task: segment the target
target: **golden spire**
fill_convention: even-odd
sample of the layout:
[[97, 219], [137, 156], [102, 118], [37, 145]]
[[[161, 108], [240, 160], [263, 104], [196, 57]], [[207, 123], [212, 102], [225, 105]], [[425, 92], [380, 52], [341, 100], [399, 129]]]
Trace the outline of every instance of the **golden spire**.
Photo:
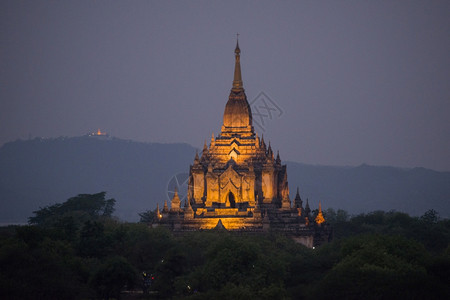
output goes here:
[[196, 150], [196, 154], [194, 160], [194, 162], [198, 162], [199, 161], [198, 150]]
[[244, 134], [247, 136], [251, 136], [255, 133], [252, 124], [252, 116], [251, 109], [244, 91], [242, 80], [240, 62], [240, 51], [238, 41], [235, 50], [235, 58], [236, 58], [233, 84], [230, 93], [228, 101], [225, 107], [223, 120], [222, 135], [232, 136], [234, 134]]
[[175, 188], [174, 195], [171, 201], [171, 210], [174, 211], [178, 211], [180, 210], [181, 202], [180, 197], [179, 199], [178, 190], [176, 186]]
[[319, 209], [317, 217], [315, 218], [315, 222], [319, 225], [325, 222], [325, 220], [323, 216], [321, 206], [321, 202], [319, 202]]
[[161, 212], [160, 214], [159, 204], [157, 203], [156, 213], [159, 220], [160, 219], [162, 218]]
[[241, 71], [240, 62], [240, 50], [238, 42], [238, 38], [239, 34], [237, 34], [237, 42], [235, 50], [235, 64], [234, 77], [232, 91], [235, 92], [239, 92], [244, 91], [243, 86]]
[[206, 160], [206, 158], [208, 154], [208, 147], [206, 142], [206, 138], [205, 140], [204, 145], [202, 152], [201, 159], [203, 162], [205, 158]]

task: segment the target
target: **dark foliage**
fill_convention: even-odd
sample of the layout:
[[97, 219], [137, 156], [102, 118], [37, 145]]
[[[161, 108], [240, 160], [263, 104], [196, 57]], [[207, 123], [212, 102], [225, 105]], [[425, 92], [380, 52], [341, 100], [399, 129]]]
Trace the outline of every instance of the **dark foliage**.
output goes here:
[[[0, 228], [0, 299], [182, 299], [397, 299], [446, 298], [450, 291], [448, 285], [450, 278], [450, 221], [440, 218], [435, 211], [428, 211], [421, 217], [415, 218], [403, 213], [378, 211], [350, 217], [345, 211], [326, 210], [326, 217], [334, 227], [335, 240], [316, 249], [309, 249], [278, 233], [269, 233], [263, 236], [240, 236], [224, 231], [194, 232], [177, 237], [163, 228], [149, 228], [145, 223], [123, 223], [104, 215], [101, 209], [94, 214], [96, 218], [89, 218], [79, 225], [80, 220], [65, 217], [42, 225], [7, 227]], [[150, 275], [148, 294], [124, 293], [124, 291], [143, 291], [143, 272]], [[63, 204], [54, 211], [73, 216], [69, 210], [60, 210]]]
[[116, 299], [120, 298], [121, 291], [126, 287], [133, 288], [136, 275], [136, 270], [124, 257], [116, 256], [108, 259], [100, 265], [98, 269], [94, 271], [89, 285], [96, 291], [98, 298], [104, 299], [108, 299], [112, 297]]
[[147, 211], [140, 213], [139, 212], [140, 220], [139, 222], [144, 223], [148, 223], [148, 224], [152, 223], [156, 214], [156, 212], [151, 210], [147, 210]]
[[114, 211], [115, 199], [105, 199], [106, 192], [102, 192], [95, 194], [80, 194], [67, 200], [65, 203], [50, 205], [33, 212], [36, 215], [29, 218], [29, 224], [51, 227], [60, 227], [61, 223], [65, 224], [69, 223], [80, 222], [96, 219], [103, 217], [110, 218]]

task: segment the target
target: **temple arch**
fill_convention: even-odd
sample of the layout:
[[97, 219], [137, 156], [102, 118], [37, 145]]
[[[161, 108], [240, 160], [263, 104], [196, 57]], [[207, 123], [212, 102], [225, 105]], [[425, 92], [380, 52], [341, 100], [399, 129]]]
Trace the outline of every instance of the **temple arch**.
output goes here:
[[236, 206], [236, 200], [234, 195], [230, 190], [228, 194], [227, 195], [226, 204], [227, 208], [228, 206], [232, 208], [235, 208]]

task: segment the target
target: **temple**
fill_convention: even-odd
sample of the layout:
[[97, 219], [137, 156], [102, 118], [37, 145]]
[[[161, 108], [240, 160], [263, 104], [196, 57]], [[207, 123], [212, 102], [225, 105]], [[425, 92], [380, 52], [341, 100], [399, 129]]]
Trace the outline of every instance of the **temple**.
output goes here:
[[257, 233], [271, 230], [283, 232], [309, 248], [328, 240], [331, 235], [322, 213], [320, 203], [318, 211], [312, 214], [307, 200], [304, 208], [298, 189], [293, 204], [290, 199], [286, 165], [282, 164], [279, 153], [275, 156], [271, 146], [258, 136], [252, 124], [252, 114], [243, 85], [240, 62], [240, 49], [238, 41], [235, 50], [235, 62], [234, 79], [228, 100], [225, 106], [221, 131], [217, 137], [212, 136], [208, 147], [206, 141], [200, 156], [197, 152], [190, 168], [187, 198], [183, 206], [176, 190], [169, 209], [166, 200], [161, 211], [157, 206], [156, 217], [153, 226], [165, 226], [176, 232], [199, 230], [220, 229], [244, 233]]

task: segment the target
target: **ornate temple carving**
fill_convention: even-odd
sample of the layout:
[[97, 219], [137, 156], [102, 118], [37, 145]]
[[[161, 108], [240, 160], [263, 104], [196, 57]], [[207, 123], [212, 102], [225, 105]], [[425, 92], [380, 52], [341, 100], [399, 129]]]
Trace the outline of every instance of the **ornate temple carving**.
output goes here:
[[240, 63], [240, 50], [238, 42], [235, 49], [235, 68], [233, 84], [224, 112], [221, 131], [216, 137], [212, 136], [209, 146], [205, 143], [201, 155], [196, 153], [193, 163], [190, 167], [186, 206], [182, 209], [177, 191], [173, 197], [170, 210], [165, 202], [162, 213], [158, 212], [154, 226], [161, 225], [178, 231], [189, 230], [213, 229], [219, 226], [229, 230], [258, 232], [270, 229], [283, 231], [291, 235], [298, 241], [310, 247], [319, 241], [329, 238], [329, 232], [325, 230], [326, 226], [317, 226], [325, 222], [321, 211], [315, 219], [311, 216], [308, 202], [304, 211], [298, 189], [293, 206], [290, 199], [286, 165], [282, 165], [279, 152], [275, 159], [271, 145], [266, 146], [264, 138], [259, 138], [252, 125], [252, 112], [243, 86]]

